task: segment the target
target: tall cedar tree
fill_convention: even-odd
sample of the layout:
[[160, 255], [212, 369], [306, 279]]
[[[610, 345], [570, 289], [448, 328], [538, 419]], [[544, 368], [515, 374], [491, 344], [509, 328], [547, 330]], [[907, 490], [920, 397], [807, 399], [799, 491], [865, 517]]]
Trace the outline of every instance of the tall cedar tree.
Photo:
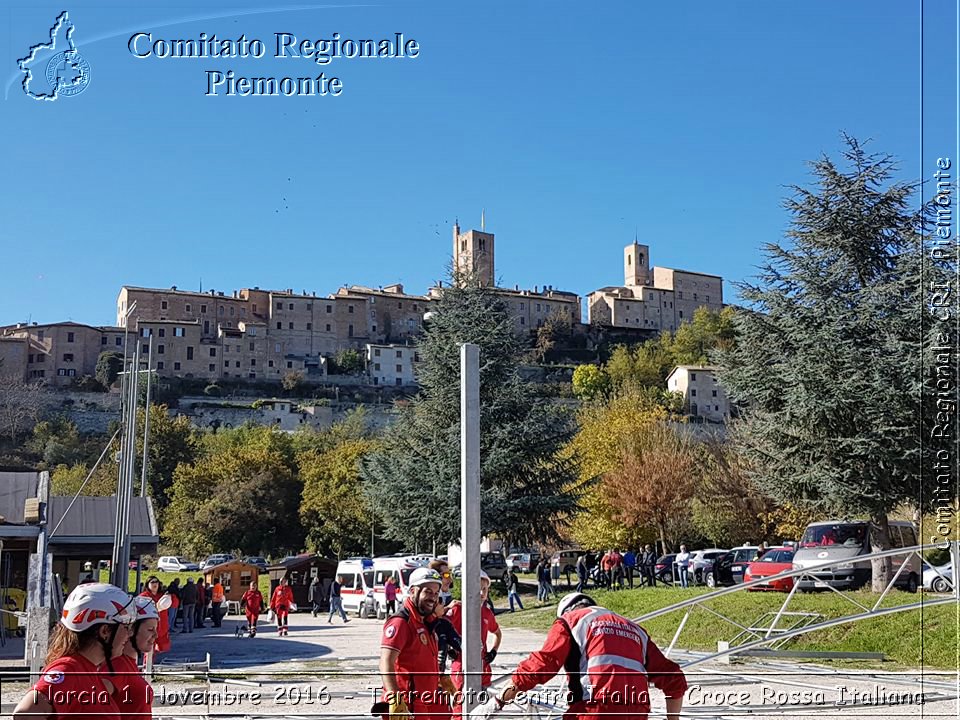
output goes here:
[[[895, 167], [891, 157], [867, 154], [858, 141], [845, 135], [847, 170], [825, 157], [811, 164], [817, 186], [812, 190], [794, 187], [795, 196], [784, 203], [793, 217], [788, 244], [767, 244], [757, 284], [742, 284], [739, 291], [750, 307], [736, 315], [737, 346], [718, 355], [720, 380], [732, 398], [747, 411], [733, 434], [754, 467], [758, 485], [779, 501], [798, 501], [833, 516], [870, 517], [881, 530], [872, 537], [873, 550], [889, 548], [888, 513], [904, 502], [919, 504], [923, 482], [929, 499], [932, 488], [921, 468], [921, 402], [925, 384], [920, 370], [930, 367], [924, 328], [932, 327], [923, 307], [923, 233], [928, 227], [928, 209], [911, 209], [912, 185], [890, 183]], [[889, 580], [890, 562], [874, 561], [874, 590]], [[927, 263], [927, 272], [941, 270]]]
[[460, 344], [473, 343], [480, 346], [481, 466], [481, 532], [496, 534], [512, 545], [557, 540], [563, 519], [578, 509], [576, 483], [578, 474], [576, 458], [559, 454], [574, 432], [573, 416], [562, 408], [532, 396], [531, 387], [518, 376], [518, 362], [523, 350], [503, 301], [469, 276], [456, 276], [449, 287], [445, 287], [421, 338], [417, 375], [421, 391], [384, 435], [379, 449], [364, 459], [362, 474], [368, 499], [381, 515], [389, 536], [408, 543], [457, 542], [460, 537]]

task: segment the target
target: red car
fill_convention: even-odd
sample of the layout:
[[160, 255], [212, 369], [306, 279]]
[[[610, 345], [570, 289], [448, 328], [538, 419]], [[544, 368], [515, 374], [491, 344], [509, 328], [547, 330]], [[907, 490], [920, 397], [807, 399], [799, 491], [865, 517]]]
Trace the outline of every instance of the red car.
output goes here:
[[[744, 574], [745, 583], [786, 572], [793, 568], [794, 549], [790, 547], [777, 547], [768, 549], [761, 558], [749, 564]], [[780, 579], [765, 583], [750, 589], [755, 590], [772, 590], [784, 592], [789, 592], [793, 587], [794, 577]]]

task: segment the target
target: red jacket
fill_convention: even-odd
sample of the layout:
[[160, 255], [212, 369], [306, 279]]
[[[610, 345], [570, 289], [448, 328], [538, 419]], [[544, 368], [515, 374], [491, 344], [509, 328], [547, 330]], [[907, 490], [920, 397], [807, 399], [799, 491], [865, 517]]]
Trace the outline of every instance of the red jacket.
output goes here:
[[662, 654], [643, 628], [624, 617], [604, 608], [595, 606], [572, 611], [555, 621], [542, 648], [520, 663], [512, 679], [513, 686], [524, 692], [547, 682], [563, 667], [567, 671], [571, 701], [568, 713], [582, 716], [620, 714], [645, 717], [650, 710], [649, 681], [671, 698], [682, 697], [688, 687], [681, 668]]
[[[437, 691], [439, 686], [438, 651], [438, 639], [432, 630], [424, 624], [422, 617], [410, 598], [406, 598], [399, 613], [387, 619], [383, 628], [381, 647], [399, 651], [394, 668], [397, 686], [410, 710], [417, 716], [417, 720], [428, 720], [432, 718], [447, 718], [450, 714], [450, 707]], [[388, 701], [386, 689], [381, 699]]]
[[[158, 611], [159, 617], [157, 632], [157, 639], [155, 647], [155, 652], [160, 653], [169, 651], [171, 647], [171, 643], [169, 635], [169, 615], [168, 611]], [[156, 604], [163, 595], [152, 593], [148, 590], [144, 590], [140, 595], [152, 599]]]
[[[480, 650], [481, 656], [485, 656], [487, 649], [487, 640], [489, 633], [495, 633], [500, 629], [494, 613], [485, 603], [481, 607], [481, 646]], [[460, 601], [454, 601], [447, 610], [445, 616], [457, 632], [462, 636], [462, 615], [463, 609]], [[463, 679], [462, 664], [460, 658], [451, 662], [451, 674], [453, 682], [458, 689], [462, 689], [464, 683]], [[482, 666], [481, 687], [485, 688], [490, 686], [492, 681], [492, 667], [483, 659]]]
[[263, 610], [264, 600], [262, 595], [259, 590], [247, 590], [242, 597], [241, 604], [245, 609], [248, 614], [258, 615]]
[[270, 606], [274, 611], [282, 610], [289, 611], [290, 605], [294, 602], [294, 598], [292, 588], [288, 585], [278, 585], [274, 591], [271, 599]]

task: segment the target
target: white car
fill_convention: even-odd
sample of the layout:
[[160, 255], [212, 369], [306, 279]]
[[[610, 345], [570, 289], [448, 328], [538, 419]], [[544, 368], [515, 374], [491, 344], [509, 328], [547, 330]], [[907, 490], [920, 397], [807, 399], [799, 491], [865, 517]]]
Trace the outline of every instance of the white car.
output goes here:
[[162, 571], [175, 572], [198, 571], [199, 567], [196, 562], [192, 562], [183, 557], [175, 556], [161, 556], [157, 563], [157, 569]]
[[953, 576], [951, 563], [949, 562], [939, 566], [932, 566], [925, 562], [923, 564], [922, 587], [927, 590], [942, 593], [951, 592], [953, 584]]

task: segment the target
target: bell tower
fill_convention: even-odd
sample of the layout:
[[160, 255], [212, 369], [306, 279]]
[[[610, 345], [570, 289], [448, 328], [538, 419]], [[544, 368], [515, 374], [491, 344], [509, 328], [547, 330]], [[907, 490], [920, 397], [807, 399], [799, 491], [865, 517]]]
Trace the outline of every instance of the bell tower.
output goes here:
[[631, 244], [626, 246], [624, 250], [624, 285], [628, 287], [651, 285], [649, 263], [649, 246], [641, 245], [635, 241]]
[[[478, 279], [481, 285], [489, 287], [495, 287], [495, 267], [494, 263], [495, 237], [493, 233], [489, 233], [484, 230], [469, 230], [461, 233], [459, 224], [455, 221], [453, 228], [453, 252], [454, 268], [461, 272], [473, 273]], [[482, 227], [486, 223], [482, 220]]]

